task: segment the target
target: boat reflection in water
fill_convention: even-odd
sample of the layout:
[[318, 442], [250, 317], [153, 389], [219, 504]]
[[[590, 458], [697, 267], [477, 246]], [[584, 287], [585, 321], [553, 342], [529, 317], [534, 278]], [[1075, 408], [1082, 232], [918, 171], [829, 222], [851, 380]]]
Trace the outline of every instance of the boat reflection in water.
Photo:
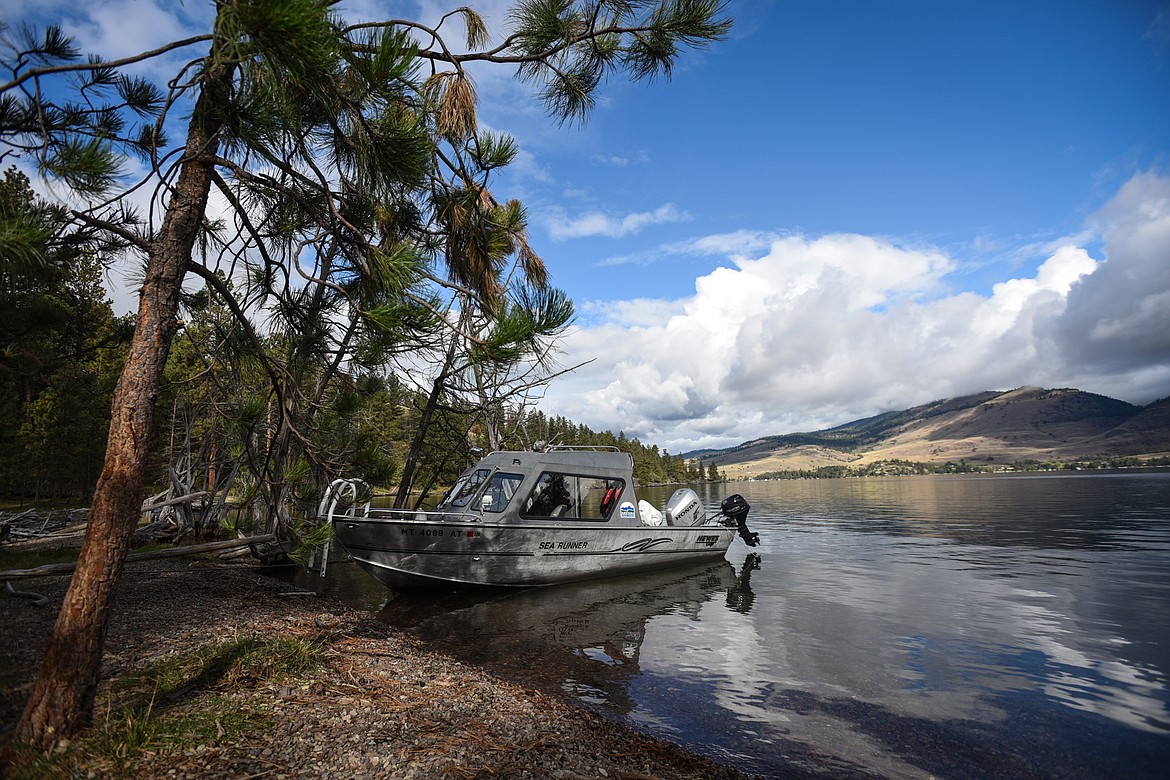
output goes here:
[[751, 573], [760, 567], [759, 555], [749, 554], [739, 572], [726, 560], [643, 574], [506, 593], [469, 592], [434, 596], [398, 595], [385, 605], [380, 614], [384, 620], [415, 635], [463, 662], [483, 665], [500, 674], [535, 687], [559, 687], [577, 699], [625, 714], [636, 706], [629, 694], [629, 682], [640, 674], [639, 654], [649, 621], [663, 615], [697, 616], [702, 605], [723, 600], [731, 610], [746, 613], [752, 609]]

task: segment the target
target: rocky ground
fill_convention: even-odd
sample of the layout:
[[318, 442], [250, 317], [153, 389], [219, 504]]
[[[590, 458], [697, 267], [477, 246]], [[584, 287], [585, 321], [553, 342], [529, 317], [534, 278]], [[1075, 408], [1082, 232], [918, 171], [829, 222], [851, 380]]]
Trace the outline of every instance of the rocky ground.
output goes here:
[[[243, 566], [191, 559], [131, 563], [120, 587], [104, 659], [97, 718], [110, 720], [119, 680], [161, 659], [236, 637], [304, 637], [320, 647], [318, 666], [295, 677], [217, 691], [235, 708], [258, 714], [263, 725], [234, 734], [219, 724], [209, 738], [176, 747], [148, 745], [138, 754], [120, 760], [118, 750], [91, 756], [75, 749], [49, 769], [70, 776], [158, 778], [490, 778], [740, 778], [744, 776], [670, 744], [605, 720], [554, 694], [533, 690], [446, 657], [366, 614], [317, 597], [291, 593], [290, 585]], [[47, 595], [50, 605], [37, 607], [31, 599], [0, 596], [0, 745], [8, 741], [27, 693], [68, 578], [59, 576], [17, 581], [18, 589]], [[176, 709], [201, 707], [206, 691], [192, 690], [157, 705]]]

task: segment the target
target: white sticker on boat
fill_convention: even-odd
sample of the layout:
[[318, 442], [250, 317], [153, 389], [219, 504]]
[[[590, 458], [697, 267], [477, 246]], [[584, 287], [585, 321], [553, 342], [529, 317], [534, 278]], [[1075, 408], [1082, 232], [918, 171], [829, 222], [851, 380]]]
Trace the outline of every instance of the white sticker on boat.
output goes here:
[[631, 502], [627, 501], [620, 504], [620, 517], [624, 520], [633, 520], [636, 516], [636, 512], [635, 505]]

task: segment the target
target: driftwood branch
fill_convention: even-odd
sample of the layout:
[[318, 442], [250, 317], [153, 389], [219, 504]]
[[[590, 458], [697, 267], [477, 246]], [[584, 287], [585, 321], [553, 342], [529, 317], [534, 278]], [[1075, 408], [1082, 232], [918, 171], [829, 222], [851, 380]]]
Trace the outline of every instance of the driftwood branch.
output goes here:
[[[275, 534], [263, 535], [171, 548], [161, 550], [131, 554], [127, 556], [126, 561], [131, 562], [154, 559], [176, 557], [270, 542], [275, 540]], [[71, 574], [77, 566], [75, 562], [48, 564], [27, 569], [19, 569], [0, 572], [0, 580], [6, 580], [66, 574]]]
[[31, 599], [34, 605], [40, 607], [49, 605], [51, 601], [47, 596], [39, 593], [22, 591], [18, 591], [12, 586], [10, 582], [5, 582], [5, 593], [10, 596], [14, 597]]
[[193, 493], [188, 494], [166, 500], [159, 503], [144, 504], [141, 511], [145, 513], [168, 506], [190, 502], [198, 498], [206, 497], [212, 495], [207, 491], [198, 491]]

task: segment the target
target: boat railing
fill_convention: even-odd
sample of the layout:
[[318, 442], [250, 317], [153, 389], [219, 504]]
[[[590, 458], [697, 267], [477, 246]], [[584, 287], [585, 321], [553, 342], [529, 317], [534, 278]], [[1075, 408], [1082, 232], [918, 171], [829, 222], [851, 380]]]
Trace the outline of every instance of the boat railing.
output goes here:
[[[537, 442], [532, 448], [533, 452], [541, 453], [558, 452], [623, 452], [620, 448], [614, 445], [583, 445], [561, 444], [546, 444], [542, 442]], [[492, 455], [503, 453], [515, 452], [516, 450], [507, 449], [490, 451]]]
[[368, 514], [372, 497], [372, 491], [369, 486], [364, 480], [353, 478], [339, 478], [332, 481], [318, 505], [318, 516], [331, 521], [337, 513], [339, 503], [345, 502], [346, 506], [343, 514], [347, 516], [358, 516], [356, 510], [362, 497], [367, 498], [361, 505], [360, 514]]
[[375, 507], [365, 511], [365, 518], [374, 520], [452, 522], [467, 522], [481, 524], [485, 521], [482, 516], [468, 511], [455, 512], [449, 511], [435, 511], [382, 507]]
[[616, 445], [550, 445], [544, 450], [549, 452], [556, 451], [571, 451], [600, 452], [604, 451], [609, 452], [622, 452]]
[[371, 506], [374, 495], [369, 485], [361, 479], [339, 478], [332, 482], [318, 506], [318, 516], [321, 520], [330, 523], [339, 518], [353, 518], [406, 521], [422, 521], [433, 520], [460, 521], [482, 523], [482, 517], [470, 512], [453, 513], [448, 511], [438, 512], [397, 508]]

